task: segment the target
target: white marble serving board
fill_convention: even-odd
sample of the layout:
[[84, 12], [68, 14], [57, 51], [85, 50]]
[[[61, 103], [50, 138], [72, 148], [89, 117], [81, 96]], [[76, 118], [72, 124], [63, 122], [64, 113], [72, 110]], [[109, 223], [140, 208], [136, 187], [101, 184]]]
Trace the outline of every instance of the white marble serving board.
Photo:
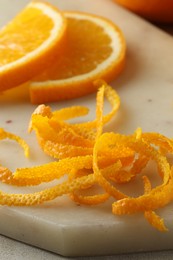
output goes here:
[[[90, 207], [77, 205], [70, 200], [67, 195], [43, 205], [27, 208], [0, 206], [0, 233], [23, 242], [66, 256], [110, 255], [110, 254], [156, 250], [173, 249], [173, 204], [157, 212], [165, 218], [165, 223], [170, 231], [166, 233], [161, 233], [150, 226], [141, 214], [119, 217], [111, 214], [111, 201], [99, 206]], [[107, 130], [130, 134], [139, 126], [145, 131], [156, 131], [171, 137], [173, 137], [173, 38], [150, 24], [116, 5], [110, 0], [51, 0], [50, 2], [56, 5], [61, 9], [72, 10], [80, 10], [104, 16], [116, 23], [123, 30], [127, 43], [127, 60], [125, 69], [121, 76], [111, 84], [117, 89], [121, 99], [121, 108], [116, 118], [108, 125]], [[45, 155], [37, 144], [34, 132], [30, 135], [26, 132], [30, 116], [36, 106], [30, 104], [26, 91], [12, 90], [0, 96], [0, 126], [11, 132], [18, 134], [28, 142], [31, 148], [31, 156], [29, 160], [24, 157], [22, 149], [16, 144], [7, 140], [0, 142], [0, 164], [9, 167], [12, 171], [17, 167], [36, 165], [51, 161], [49, 157]], [[0, 25], [2, 26], [30, 1], [27, 0], [0, 0]], [[53, 109], [74, 105], [89, 105], [91, 112], [87, 119], [93, 118], [95, 106], [95, 94], [79, 99], [51, 104]], [[27, 192], [36, 191], [36, 187], [19, 189], [1, 184], [0, 188], [8, 192]], [[47, 186], [43, 185], [39, 189]]]

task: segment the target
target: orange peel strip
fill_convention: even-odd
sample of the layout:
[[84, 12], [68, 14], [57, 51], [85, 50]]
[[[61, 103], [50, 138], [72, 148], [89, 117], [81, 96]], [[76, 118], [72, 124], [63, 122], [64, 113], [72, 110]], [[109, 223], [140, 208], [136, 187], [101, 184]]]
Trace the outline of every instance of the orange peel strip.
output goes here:
[[[99, 194], [93, 195], [82, 195], [78, 194], [79, 192], [78, 190], [78, 193], [73, 192], [71, 195], [71, 197], [74, 201], [79, 203], [81, 204], [92, 205], [96, 205], [104, 202], [110, 198], [110, 194], [108, 193]], [[115, 178], [115, 171], [116, 173], [118, 168], [119, 169], [121, 166], [121, 164], [115, 163], [116, 164], [111, 164], [111, 165], [104, 168], [101, 171], [104, 177], [110, 177], [110, 174], [114, 173], [114, 178], [118, 179], [117, 182], [119, 182], [119, 176], [117, 176], [117, 174]], [[77, 175], [75, 171], [74, 177], [76, 175]]]
[[167, 184], [161, 187], [161, 186], [154, 189], [149, 193], [143, 195], [136, 198], [126, 198], [113, 203], [112, 208], [112, 212], [117, 215], [131, 214], [144, 211], [153, 210], [163, 207], [172, 201], [173, 199], [172, 189], [173, 185], [173, 180], [170, 180]]
[[79, 147], [72, 145], [66, 145], [58, 143], [54, 144], [56, 143], [50, 141], [44, 142], [46, 141], [42, 139], [42, 141], [40, 138], [40, 145], [45, 153], [54, 158], [61, 159], [63, 159], [69, 157], [69, 158], [72, 157], [88, 155], [92, 154], [92, 148], [80, 147]]
[[[81, 190], [78, 190], [76, 193], [75, 191], [70, 194], [70, 198], [77, 203], [87, 205], [96, 205], [105, 202], [108, 198], [109, 200], [110, 195], [108, 193], [104, 193], [93, 195], [81, 195]], [[81, 176], [82, 173], [82, 176], [86, 176], [86, 174], [89, 174], [84, 171], [81, 171], [75, 170], [69, 176], [69, 180], [75, 179]], [[87, 190], [93, 187], [93, 184], [91, 187], [91, 185], [87, 187]], [[94, 185], [96, 184], [95, 182]]]
[[[62, 153], [61, 152], [61, 148], [65, 147], [63, 152], [68, 151], [71, 147], [75, 151], [76, 148], [76, 152], [73, 156], [83, 155], [83, 151], [82, 150], [88, 150], [89, 155], [90, 154], [92, 153], [93, 141], [87, 139], [75, 132], [74, 131], [72, 127], [67, 123], [60, 121], [54, 121], [54, 119], [42, 116], [43, 115], [34, 114], [32, 117], [32, 128], [35, 129], [38, 140], [40, 144], [40, 145], [44, 151], [49, 154], [49, 148], [50, 150], [50, 156], [52, 156], [56, 158], [63, 158], [58, 154], [64, 154]], [[55, 153], [55, 156], [53, 156], [53, 153]]]
[[[20, 186], [28, 186], [28, 183], [27, 178], [21, 178], [15, 179], [13, 174], [8, 168], [1, 166], [0, 167], [0, 181], [7, 184], [11, 185]], [[43, 182], [37, 179], [38, 178], [34, 178], [30, 181], [30, 185], [37, 185]]]
[[[104, 202], [110, 198], [111, 196], [110, 188], [108, 186], [108, 192], [101, 194], [94, 195], [88, 196], [84, 196], [73, 193], [72, 195], [72, 199], [77, 202], [82, 204], [91, 205], [96, 205]], [[114, 179], [113, 180], [117, 182], [115, 183], [120, 183], [129, 181], [129, 174], [128, 176], [126, 175], [122, 176], [122, 174], [117, 175], [118, 171], [116, 170], [120, 168], [120, 165], [116, 164], [101, 170], [101, 172], [104, 177], [109, 177], [111, 180], [111, 176], [110, 175], [112, 174]], [[115, 191], [115, 188], [111, 187], [112, 190], [114, 195], [116, 192], [116, 196], [121, 196], [119, 191], [116, 189]], [[102, 188], [106, 189], [105, 185], [102, 185]], [[96, 175], [97, 180], [98, 182], [98, 178]], [[100, 185], [100, 182], [99, 183]]]
[[78, 146], [84, 147], [88, 147], [92, 148], [93, 146], [93, 141], [90, 140], [85, 138], [74, 131], [72, 127], [69, 124], [55, 121], [53, 120], [52, 119], [49, 123], [50, 127], [51, 127], [55, 130], [54, 131], [58, 132], [58, 138], [57, 142], [60, 142], [64, 144], [68, 144]]
[[[164, 220], [153, 211], [149, 210], [151, 211], [145, 211], [144, 214], [145, 217], [151, 225], [157, 229], [162, 232], [168, 231], [168, 230], [165, 225], [164, 222]], [[145, 193], [149, 193], [150, 192], [152, 188], [151, 189], [151, 184], [147, 176], [143, 176], [144, 185], [144, 189]]]
[[[98, 182], [105, 190], [108, 193], [117, 199], [121, 199], [127, 197], [127, 196], [111, 185], [102, 174], [98, 166], [98, 146], [102, 132], [103, 124], [103, 116], [102, 111], [103, 113], [104, 94], [104, 87], [103, 87], [99, 89], [97, 96], [97, 105], [96, 109], [97, 125], [97, 132], [95, 144], [93, 150], [93, 167], [94, 175], [95, 175]], [[119, 168], [118, 162], [117, 164], [118, 168]]]
[[[63, 158], [69, 156], [71, 157], [74, 156], [90, 154], [92, 153], [92, 142], [75, 133], [70, 127], [70, 125], [68, 128], [68, 124], [64, 123], [57, 122], [56, 127], [52, 127], [49, 121], [50, 119], [46, 117], [42, 117], [41, 115], [34, 115], [32, 118], [32, 126], [36, 131], [37, 138], [40, 145], [44, 152], [55, 158]], [[88, 147], [84, 147], [83, 145], [84, 144]]]
[[126, 198], [113, 203], [112, 208], [113, 213], [116, 214], [120, 215], [125, 214], [130, 214], [141, 211], [145, 211], [152, 210], [156, 209], [165, 205], [171, 201], [173, 196], [170, 195], [170, 187], [171, 187], [173, 183], [171, 175], [170, 166], [165, 156], [164, 156], [158, 151], [147, 143], [142, 141], [140, 139], [135, 141], [137, 142], [132, 141], [127, 143], [127, 146], [133, 149], [137, 152], [156, 161], [158, 168], [160, 174], [163, 180], [163, 183], [159, 186], [153, 189], [149, 192], [137, 198]]
[[153, 211], [145, 211], [144, 214], [145, 217], [152, 226], [158, 230], [162, 232], [164, 232], [168, 231], [168, 230], [164, 223], [164, 220]]
[[[93, 170], [95, 175], [98, 182], [105, 190], [105, 191], [118, 200], [127, 197], [124, 193], [120, 192], [117, 188], [112, 185], [111, 184], [103, 175], [100, 170], [98, 164], [98, 147], [100, 140], [100, 139], [102, 136], [99, 138], [99, 135], [96, 140], [96, 142], [93, 151]], [[119, 167], [121, 164], [119, 160], [117, 163], [117, 170], [119, 170]]]
[[166, 157], [163, 155], [153, 147], [147, 143], [142, 141], [143, 140], [138, 140], [140, 141], [132, 142], [127, 143], [127, 147], [128, 146], [132, 149], [133, 149], [137, 152], [153, 160], [157, 163], [158, 169], [158, 171], [163, 180], [163, 185], [164, 185], [169, 181], [171, 174], [170, 169], [170, 165]]
[[166, 153], [171, 152], [169, 153], [173, 153], [173, 141], [165, 136], [158, 133], [154, 133], [150, 132], [151, 133], [144, 133], [142, 134], [142, 138], [146, 141], [151, 144], [151, 143], [159, 147], [160, 149], [161, 147], [161, 152], [165, 151]]
[[165, 157], [158, 152], [154, 151], [147, 146], [143, 144], [137, 144], [139, 145], [135, 147], [138, 148], [138, 151], [142, 149], [143, 153], [148, 155], [150, 154], [152, 158], [156, 161], [158, 167], [163, 176], [163, 183], [160, 185], [154, 188], [149, 192], [148, 193], [143, 195], [136, 198], [126, 198], [119, 201], [113, 203], [112, 208], [113, 213], [119, 215], [126, 214], [130, 214], [143, 211], [154, 210], [158, 208], [162, 207], [168, 204], [173, 198], [172, 188], [173, 182], [172, 173], [169, 165], [168, 162]]
[[[50, 117], [50, 113], [45, 113], [42, 106], [39, 113], [39, 109], [36, 109], [36, 112], [32, 116], [30, 127], [31, 128], [35, 129], [37, 136], [39, 142], [42, 148], [46, 153], [55, 158], [63, 158], [68, 156], [72, 157], [73, 156], [77, 156], [81, 155], [92, 154], [92, 150], [94, 144], [92, 140], [87, 137], [90, 136], [95, 136], [95, 132], [91, 128], [91, 126], [96, 128], [96, 121], [94, 121], [82, 124], [71, 125], [61, 121], [54, 120], [58, 118], [53, 116]], [[112, 109], [110, 113], [103, 117], [103, 121], [105, 122], [109, 121], [118, 109], [120, 103], [119, 98], [115, 91], [109, 86], [105, 83], [101, 81], [99, 85], [103, 84], [102, 86], [105, 90], [105, 94], [112, 106]], [[64, 152], [68, 150], [70, 152]], [[83, 130], [78, 130], [82, 128]], [[45, 109], [47, 110], [47, 106]], [[63, 109], [61, 112], [63, 113]]]
[[[44, 134], [40, 128], [43, 123], [43, 122], [38, 123], [40, 120], [42, 114], [43, 117], [48, 115], [49, 119], [50, 118], [50, 123], [52, 118], [52, 129], [50, 130], [52, 138], [51, 141], [53, 141], [53, 136], [52, 136], [54, 128], [55, 127], [56, 129], [56, 125], [55, 122], [61, 121], [63, 117], [63, 115], [65, 116], [64, 120], [74, 117], [75, 113], [76, 110], [79, 116], [88, 112], [87, 108], [81, 107], [74, 107], [63, 109], [56, 111], [52, 112], [51, 116], [50, 116], [50, 112], [46, 113], [44, 110], [43, 104], [36, 109], [31, 118], [30, 127], [34, 128], [39, 135], [43, 137], [42, 139], [46, 139], [47, 142], [48, 138], [49, 137], [46, 138]], [[112, 107], [111, 111], [107, 115], [103, 116], [103, 121], [104, 125], [106, 123], [114, 116], [118, 109], [120, 105], [120, 99], [116, 91], [109, 86], [103, 81], [99, 81], [97, 84], [101, 87], [102, 86], [104, 86], [105, 90], [105, 94], [108, 100]], [[67, 127], [71, 128], [77, 134], [84, 137], [85, 138], [92, 140], [95, 138], [96, 133], [94, 129], [96, 128], [96, 120], [92, 120], [94, 121], [79, 124], [67, 125]], [[45, 110], [48, 110], [47, 106], [45, 106]], [[35, 116], [40, 114], [40, 117]], [[70, 114], [69, 118], [68, 114]]]
[[87, 205], [97, 205], [103, 203], [109, 199], [110, 197], [111, 196], [107, 193], [105, 193], [101, 194], [84, 196], [73, 193], [73, 194], [70, 195], [71, 199], [77, 203]]
[[89, 109], [87, 107], [81, 106], [73, 106], [71, 107], [60, 109], [56, 111], [52, 112], [52, 116], [54, 120], [62, 121], [72, 119], [80, 116], [84, 116], [88, 114], [89, 113]]
[[0, 128], [0, 140], [6, 139], [10, 139], [15, 141], [23, 148], [25, 156], [28, 157], [29, 157], [29, 147], [27, 143], [20, 137], [16, 135], [6, 131], [2, 128]]
[[[18, 168], [12, 175], [13, 178], [15, 183], [18, 179], [26, 183], [26, 185], [33, 185], [37, 182], [39, 184], [43, 182], [49, 182], [53, 180], [58, 179], [68, 173], [69, 177], [72, 175], [71, 171], [75, 170], [76, 171], [86, 169], [92, 169], [92, 165], [93, 157], [92, 155], [89, 155], [85, 156], [81, 156], [69, 158], [67, 158], [57, 161], [48, 163], [43, 165], [31, 167], [32, 168]], [[114, 162], [114, 158], [99, 157], [98, 159], [102, 169], [103, 174], [109, 176], [114, 169], [118, 167], [117, 162], [116, 164], [112, 163]], [[119, 179], [119, 176], [116, 178]], [[115, 175], [114, 173], [114, 177], [115, 179]], [[112, 171], [109, 170], [111, 169]], [[12, 184], [12, 179], [11, 182]]]
[[13, 175], [15, 180], [23, 180], [29, 185], [33, 185], [33, 180], [38, 182], [39, 183], [45, 182], [49, 182], [53, 180], [58, 179], [65, 175], [65, 174], [69, 174], [70, 176], [71, 171], [75, 170], [84, 169], [92, 169], [92, 156], [85, 156], [81, 157], [67, 158], [59, 161], [51, 162], [47, 164], [42, 165], [29, 168], [20, 168], [16, 170]]
[[53, 187], [37, 192], [26, 194], [11, 194], [4, 192], [0, 191], [0, 203], [1, 205], [16, 206], [28, 206], [40, 204], [46, 201], [49, 201], [63, 195], [68, 194], [79, 189], [86, 189], [84, 188], [89, 186], [87, 185], [92, 185], [96, 182], [95, 177], [92, 173], [91, 175], [75, 179], [72, 181], [66, 181]]
[[[90, 110], [86, 107], [82, 106], [73, 106], [60, 109], [52, 112], [50, 107], [43, 104], [40, 104], [35, 110], [32, 115], [38, 114], [37, 115], [47, 116], [49, 118], [53, 117], [55, 119], [59, 121], [62, 121], [72, 119], [81, 116], [87, 115], [89, 111]], [[32, 118], [31, 121], [32, 123]]]
[[[115, 115], [118, 110], [120, 106], [120, 98], [116, 91], [105, 82], [106, 81], [100, 80], [96, 80], [94, 83], [98, 88], [99, 89], [103, 87], [104, 87], [105, 90], [104, 91], [105, 95], [109, 102], [112, 108], [110, 112], [106, 115], [103, 116], [103, 124], [105, 124], [110, 121], [113, 116]], [[81, 129], [81, 128], [85, 128], [89, 129], [92, 128], [96, 128], [97, 126], [97, 119], [96, 119], [92, 121], [79, 124], [74, 124], [75, 129], [77, 127]]]

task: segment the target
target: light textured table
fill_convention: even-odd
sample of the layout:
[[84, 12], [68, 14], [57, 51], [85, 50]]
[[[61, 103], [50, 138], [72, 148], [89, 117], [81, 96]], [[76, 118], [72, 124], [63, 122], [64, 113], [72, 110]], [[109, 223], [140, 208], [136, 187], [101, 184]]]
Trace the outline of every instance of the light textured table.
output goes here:
[[[52, 253], [27, 245], [3, 236], [0, 236], [0, 259], [3, 260], [24, 260], [22, 259], [28, 260], [32, 259], [39, 260], [48, 260], [65, 259], [69, 259], [71, 258], [62, 257]], [[163, 251], [153, 252], [141, 253], [111, 256], [95, 257], [82, 257], [76, 258], [79, 260], [82, 259], [90, 260], [91, 259], [95, 260], [100, 259], [110, 260], [113, 259], [133, 260], [138, 259], [148, 259], [146, 260], [154, 259], [158, 259], [156, 260], [163, 259], [173, 259], [173, 250], [169, 251]], [[173, 36], [173, 26], [161, 26], [161, 29], [165, 30], [166, 32], [172, 34]]]

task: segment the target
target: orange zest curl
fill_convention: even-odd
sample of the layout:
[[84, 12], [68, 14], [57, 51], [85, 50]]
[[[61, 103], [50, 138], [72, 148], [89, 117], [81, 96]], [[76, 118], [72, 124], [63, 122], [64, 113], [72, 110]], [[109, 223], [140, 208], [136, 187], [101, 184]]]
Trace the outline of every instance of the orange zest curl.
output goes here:
[[[167, 156], [173, 154], [173, 141], [169, 138], [158, 133], [143, 133], [139, 127], [132, 135], [125, 135], [113, 132], [104, 132], [102, 127], [114, 117], [118, 110], [120, 105], [120, 98], [114, 89], [109, 86], [102, 80], [98, 80], [93, 84], [97, 84], [98, 89], [96, 101], [96, 118], [91, 121], [76, 124], [69, 123], [68, 120], [80, 116], [88, 115], [89, 111], [88, 107], [75, 106], [54, 111], [53, 112], [49, 106], [41, 105], [32, 114], [29, 126], [29, 131], [34, 130], [40, 145], [44, 152], [58, 160], [50, 163], [29, 168], [19, 168], [13, 173], [8, 169], [4, 167], [0, 167], [0, 180], [10, 185], [27, 186], [38, 185], [42, 183], [57, 180], [58, 184], [52, 187], [36, 192], [29, 194], [8, 194], [0, 191], [0, 205], [30, 206], [43, 203], [54, 199], [65, 194], [69, 196], [74, 201], [81, 204], [92, 205], [103, 203], [111, 197], [115, 200], [112, 205], [112, 212], [116, 215], [133, 214], [139, 212], [143, 213], [145, 218], [152, 226], [160, 231], [164, 232], [168, 230], [164, 223], [164, 221], [155, 211], [160, 208], [165, 206], [173, 200], [173, 168]], [[28, 147], [22, 139], [1, 129], [0, 130], [0, 139], [8, 138], [16, 140], [24, 149], [26, 156], [28, 153]], [[104, 98], [106, 97], [112, 108], [109, 113], [104, 114]], [[137, 194], [133, 193], [142, 177], [144, 190]], [[121, 186], [131, 184], [134, 190], [128, 189], [128, 194], [121, 190]], [[152, 179], [153, 176], [158, 178], [158, 182], [154, 183]], [[148, 168], [154, 161], [157, 167]]]
[[20, 137], [16, 135], [6, 131], [2, 128], [0, 128], [0, 140], [6, 139], [10, 139], [15, 141], [24, 149], [24, 153], [26, 157], [29, 157], [29, 147], [25, 141]]

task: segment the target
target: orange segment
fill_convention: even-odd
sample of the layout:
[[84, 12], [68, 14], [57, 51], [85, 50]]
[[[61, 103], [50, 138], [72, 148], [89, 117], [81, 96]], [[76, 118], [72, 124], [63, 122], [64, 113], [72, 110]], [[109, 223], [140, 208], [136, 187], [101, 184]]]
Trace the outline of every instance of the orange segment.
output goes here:
[[49, 66], [50, 64], [56, 57], [61, 48], [61, 44], [66, 28], [66, 21], [61, 12], [60, 12], [49, 4], [41, 1], [32, 1], [8, 24], [0, 30], [0, 91], [14, 87], [29, 80]]
[[121, 31], [116, 25], [104, 18], [89, 14], [76, 12], [65, 12], [65, 16], [67, 20], [67, 26], [65, 50], [64, 53], [59, 55], [57, 60], [49, 69], [44, 71], [41, 75], [37, 76], [29, 85], [31, 98], [32, 103], [44, 103], [52, 101], [75, 98], [76, 97], [82, 96], [95, 91], [98, 87], [97, 85], [93, 84], [94, 80], [101, 78], [108, 82], [114, 79], [122, 70], [124, 66], [125, 56], [125, 40]]

